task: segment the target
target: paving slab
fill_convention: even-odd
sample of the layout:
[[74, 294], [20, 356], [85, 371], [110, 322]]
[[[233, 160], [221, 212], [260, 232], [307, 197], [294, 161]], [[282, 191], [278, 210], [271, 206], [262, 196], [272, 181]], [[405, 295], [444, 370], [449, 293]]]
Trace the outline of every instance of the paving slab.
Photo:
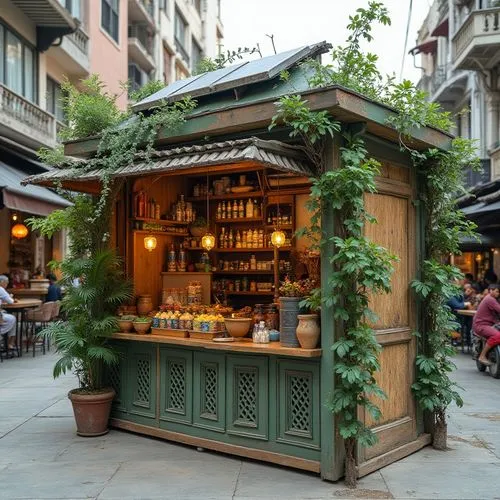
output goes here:
[[39, 412], [38, 416], [45, 417], [73, 417], [73, 411], [70, 400], [65, 396], [43, 410]]
[[130, 498], [140, 498], [157, 499], [174, 498], [183, 499], [194, 498], [201, 499], [210, 498], [231, 499], [234, 492], [240, 470], [241, 464], [239, 460], [213, 461], [211, 459], [204, 460], [148, 461], [144, 460], [139, 463], [124, 463], [104, 488], [98, 498], [102, 500]]
[[[21, 425], [29, 419], [29, 417], [16, 416], [6, 417], [0, 416], [0, 437], [1, 437], [10, 432], [16, 428]], [[0, 410], [0, 414], [4, 414], [2, 410]]]
[[[53, 433], [60, 433], [74, 435], [76, 431], [76, 425], [73, 416], [57, 417], [52, 417], [36, 416], [24, 421], [22, 429], [24, 434]], [[1, 420], [0, 425], [1, 427]]]
[[82, 464], [75, 468], [73, 464], [59, 464], [55, 467], [53, 463], [39, 463], [33, 464], [12, 464], [0, 471], [0, 499], [22, 499], [89, 498], [96, 498], [117, 469], [119, 464]]

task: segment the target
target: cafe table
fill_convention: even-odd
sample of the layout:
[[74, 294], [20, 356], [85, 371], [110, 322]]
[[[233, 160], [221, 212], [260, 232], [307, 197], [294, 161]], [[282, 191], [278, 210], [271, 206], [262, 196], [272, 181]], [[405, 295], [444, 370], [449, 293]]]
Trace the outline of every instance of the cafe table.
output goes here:
[[471, 343], [471, 338], [472, 322], [473, 318], [476, 313], [476, 310], [464, 309], [456, 310], [456, 314], [462, 317], [460, 322], [461, 324], [461, 347], [463, 353], [465, 350], [465, 345], [467, 345], [468, 350], [470, 353]]
[[25, 326], [25, 320], [26, 310], [35, 309], [41, 306], [42, 301], [37, 299], [18, 299], [12, 304], [2, 304], [1, 307], [7, 312], [16, 316], [16, 348], [18, 357], [22, 357], [22, 337]]

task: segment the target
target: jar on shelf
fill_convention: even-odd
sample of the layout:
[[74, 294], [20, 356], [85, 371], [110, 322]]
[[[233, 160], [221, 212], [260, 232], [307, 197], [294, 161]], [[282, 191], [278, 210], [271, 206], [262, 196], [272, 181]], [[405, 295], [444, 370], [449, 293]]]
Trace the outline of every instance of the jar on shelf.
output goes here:
[[140, 316], [144, 316], [151, 312], [153, 308], [151, 295], [147, 294], [143, 295], [140, 295], [137, 300], [137, 311]]
[[254, 324], [259, 324], [260, 322], [265, 320], [264, 309], [264, 308], [263, 304], [255, 304], [253, 314], [253, 318]]

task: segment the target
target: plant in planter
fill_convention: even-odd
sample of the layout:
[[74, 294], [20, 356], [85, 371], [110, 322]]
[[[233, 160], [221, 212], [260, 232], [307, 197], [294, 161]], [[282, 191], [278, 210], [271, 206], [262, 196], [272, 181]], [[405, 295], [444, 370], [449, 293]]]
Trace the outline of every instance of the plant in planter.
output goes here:
[[189, 228], [192, 235], [193, 236], [198, 238], [203, 236], [205, 234], [207, 226], [207, 222], [205, 218], [200, 216], [199, 216], [190, 224]]
[[149, 317], [137, 317], [133, 322], [133, 326], [136, 332], [139, 333], [146, 333], [149, 329], [152, 323], [152, 319]]
[[[108, 431], [108, 422], [114, 390], [105, 386], [103, 368], [117, 363], [119, 358], [107, 342], [108, 337], [118, 329], [117, 318], [113, 314], [119, 305], [133, 296], [131, 284], [123, 279], [120, 259], [110, 250], [97, 251], [93, 256], [63, 261], [61, 267], [63, 274], [62, 282], [66, 290], [62, 303], [62, 310], [66, 313], [67, 321], [56, 321], [40, 333], [51, 338], [61, 356], [54, 366], [53, 373], [55, 378], [69, 371], [76, 373], [80, 387], [69, 392], [68, 396], [73, 405], [78, 434], [82, 436], [96, 436], [104, 434]], [[74, 286], [74, 278], [79, 278], [79, 286]]]
[[133, 322], [136, 318], [136, 316], [132, 315], [123, 315], [119, 317], [118, 316], [117, 321], [118, 325], [121, 331], [125, 333], [130, 332], [133, 328]]
[[299, 347], [299, 341], [296, 334], [296, 330], [298, 325], [298, 317], [300, 310], [300, 304], [304, 297], [308, 295], [315, 286], [313, 281], [308, 279], [304, 280], [292, 281], [287, 276], [279, 288], [280, 298], [279, 296], [280, 310], [280, 344], [284, 347]]

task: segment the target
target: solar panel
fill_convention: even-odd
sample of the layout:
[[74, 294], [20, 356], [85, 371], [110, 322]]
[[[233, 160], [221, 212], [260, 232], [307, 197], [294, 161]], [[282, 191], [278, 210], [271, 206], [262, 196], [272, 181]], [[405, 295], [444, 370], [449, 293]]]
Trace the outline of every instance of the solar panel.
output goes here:
[[176, 101], [188, 96], [197, 97], [228, 89], [236, 88], [253, 83], [266, 81], [275, 77], [283, 70], [288, 69], [300, 61], [327, 51], [331, 46], [324, 41], [310, 46], [306, 46], [262, 58], [233, 65], [175, 82], [145, 99], [133, 106], [135, 111], [146, 109], [159, 101], [166, 99], [170, 101]]

